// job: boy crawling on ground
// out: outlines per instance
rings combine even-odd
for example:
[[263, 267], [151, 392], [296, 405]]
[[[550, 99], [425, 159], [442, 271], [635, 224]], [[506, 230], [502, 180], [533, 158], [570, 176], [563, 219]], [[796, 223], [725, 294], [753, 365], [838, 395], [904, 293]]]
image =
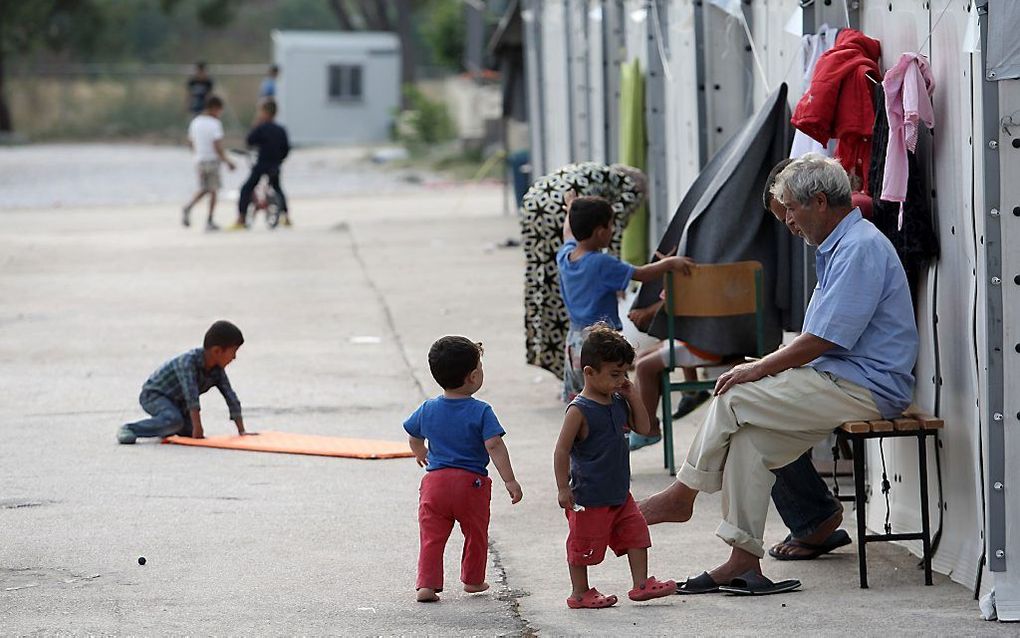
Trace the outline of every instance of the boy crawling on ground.
[[650, 427], [648, 416], [634, 387], [626, 377], [635, 357], [634, 350], [624, 337], [607, 324], [599, 322], [587, 331], [581, 348], [580, 361], [584, 376], [583, 391], [568, 405], [554, 454], [554, 469], [558, 492], [558, 501], [568, 519], [567, 559], [572, 588], [567, 604], [571, 609], [608, 607], [617, 603], [617, 595], [606, 596], [589, 586], [587, 568], [602, 562], [607, 546], [619, 556], [627, 554], [634, 585], [628, 595], [631, 600], [643, 601], [675, 594], [676, 586], [674, 581], [661, 582], [647, 575], [647, 550], [651, 545], [649, 529], [630, 492], [629, 449], [626, 434], [628, 427], [640, 434], [648, 434]]
[[522, 488], [515, 478], [508, 451], [502, 439], [505, 432], [488, 404], [472, 397], [482, 386], [481, 345], [459, 336], [446, 336], [436, 341], [429, 350], [428, 360], [432, 375], [444, 391], [442, 395], [424, 402], [404, 423], [411, 449], [419, 465], [427, 470], [421, 481], [418, 515], [420, 534], [420, 546], [416, 587], [418, 603], [439, 601], [437, 594], [443, 590], [444, 577], [443, 560], [445, 546], [455, 522], [459, 523], [465, 538], [461, 566], [461, 578], [466, 592], [477, 593], [489, 589], [485, 576], [488, 551], [488, 530], [492, 482], [485, 470], [491, 458], [514, 504], [522, 499]]
[[239, 435], [252, 434], [245, 431], [239, 400], [231, 387], [224, 368], [235, 359], [237, 351], [244, 341], [241, 330], [231, 322], [221, 320], [214, 323], [205, 334], [203, 347], [190, 350], [167, 361], [150, 376], [143, 386], [139, 399], [141, 405], [151, 418], [123, 425], [118, 432], [118, 441], [123, 444], [134, 444], [137, 437], [162, 437], [177, 435], [205, 438], [200, 414], [200, 395], [215, 386], [219, 389], [227, 404], [231, 419], [235, 422]]

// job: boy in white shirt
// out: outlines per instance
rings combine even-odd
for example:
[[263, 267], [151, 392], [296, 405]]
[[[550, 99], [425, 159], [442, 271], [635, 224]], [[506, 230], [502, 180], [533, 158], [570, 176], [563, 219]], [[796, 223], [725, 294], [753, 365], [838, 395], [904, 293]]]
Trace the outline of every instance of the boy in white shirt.
[[223, 151], [222, 142], [224, 135], [222, 124], [219, 118], [223, 110], [223, 101], [217, 96], [211, 95], [206, 98], [205, 109], [191, 121], [188, 131], [188, 140], [194, 154], [198, 174], [199, 190], [183, 209], [182, 223], [185, 227], [190, 225], [190, 210], [204, 195], [209, 194], [209, 210], [206, 231], [220, 230], [213, 222], [213, 212], [216, 204], [217, 192], [221, 185], [219, 165], [222, 160], [232, 171], [236, 168]]

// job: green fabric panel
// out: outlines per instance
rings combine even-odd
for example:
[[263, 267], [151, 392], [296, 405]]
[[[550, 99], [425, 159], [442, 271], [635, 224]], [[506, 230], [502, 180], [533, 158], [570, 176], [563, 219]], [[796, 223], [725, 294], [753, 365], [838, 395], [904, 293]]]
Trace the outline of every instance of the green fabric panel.
[[[620, 162], [646, 171], [646, 142], [644, 112], [644, 77], [638, 59], [622, 66], [621, 79], [620, 118]], [[623, 233], [621, 259], [634, 265], [643, 265], [647, 262], [649, 254], [648, 241], [648, 211], [646, 205], [642, 205], [631, 217]]]

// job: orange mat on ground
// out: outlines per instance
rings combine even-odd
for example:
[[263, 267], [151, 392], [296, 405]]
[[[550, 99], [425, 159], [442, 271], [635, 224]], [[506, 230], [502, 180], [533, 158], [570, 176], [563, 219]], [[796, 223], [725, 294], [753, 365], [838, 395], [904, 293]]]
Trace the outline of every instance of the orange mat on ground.
[[214, 436], [200, 439], [178, 436], [173, 436], [163, 439], [163, 443], [181, 445], [239, 450], [367, 459], [382, 459], [414, 457], [406, 442], [335, 437], [270, 431], [261, 431], [257, 435], [239, 436]]

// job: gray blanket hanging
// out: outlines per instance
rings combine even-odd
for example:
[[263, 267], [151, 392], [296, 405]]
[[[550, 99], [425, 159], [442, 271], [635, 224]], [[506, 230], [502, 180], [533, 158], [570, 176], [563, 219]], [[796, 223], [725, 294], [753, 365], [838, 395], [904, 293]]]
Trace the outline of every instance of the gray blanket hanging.
[[[781, 342], [782, 328], [798, 330], [802, 321], [804, 304], [803, 267], [804, 246], [802, 240], [793, 236], [769, 213], [763, 210], [761, 193], [771, 168], [788, 155], [792, 136], [785, 83], [768, 97], [760, 109], [707, 164], [684, 197], [657, 249], [665, 255], [674, 249], [700, 263], [722, 263], [755, 259], [764, 265], [765, 345], [771, 351]], [[684, 318], [676, 322], [676, 335], [697, 348], [721, 355], [749, 354], [755, 352], [755, 329], [754, 316], [727, 318]], [[662, 290], [662, 281], [644, 283], [632, 307], [643, 308], [656, 303]], [[650, 335], [665, 339], [667, 329], [665, 313], [659, 311], [648, 331]]]

